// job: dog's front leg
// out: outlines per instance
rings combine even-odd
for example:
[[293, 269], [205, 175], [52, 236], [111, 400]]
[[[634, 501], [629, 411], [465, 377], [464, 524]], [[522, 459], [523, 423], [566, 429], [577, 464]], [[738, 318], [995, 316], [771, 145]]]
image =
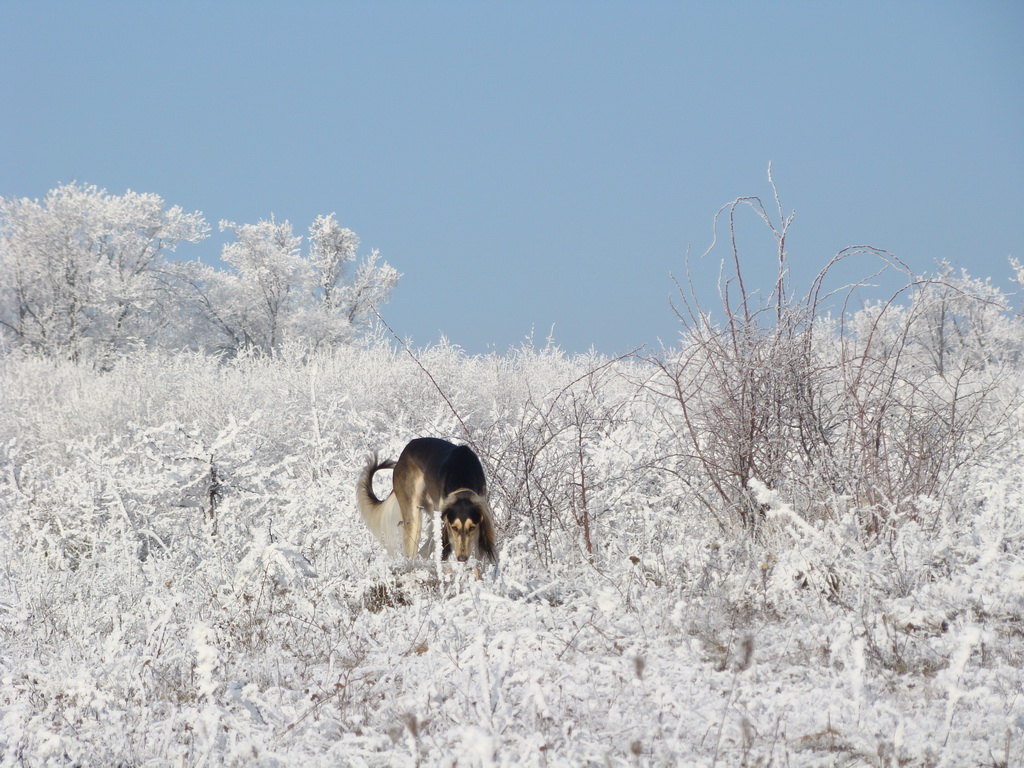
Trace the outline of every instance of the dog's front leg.
[[406, 556], [411, 559], [417, 556], [419, 548], [419, 542], [421, 535], [423, 507], [415, 507], [411, 510], [411, 514], [404, 520], [404, 548]]

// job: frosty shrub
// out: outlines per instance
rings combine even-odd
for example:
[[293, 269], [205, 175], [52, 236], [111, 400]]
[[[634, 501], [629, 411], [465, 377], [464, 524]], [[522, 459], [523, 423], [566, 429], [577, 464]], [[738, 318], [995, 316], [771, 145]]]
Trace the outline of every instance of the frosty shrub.
[[[566, 359], [555, 347], [537, 351], [526, 347], [517, 352], [512, 372], [523, 378], [526, 386], [519, 399], [483, 430], [479, 442], [488, 461], [495, 469], [498, 491], [511, 516], [504, 528], [508, 534], [525, 536], [535, 544], [542, 561], [562, 560], [574, 552], [590, 557], [599, 549], [612, 546], [623, 559], [622, 519], [617, 514], [619, 497], [634, 481], [633, 472], [641, 465], [645, 453], [641, 444], [630, 444], [626, 434], [637, 405], [633, 400], [636, 388], [622, 375], [623, 361], [604, 361], [593, 358]], [[617, 468], [608, 474], [599, 467], [614, 463]]]
[[[996, 447], [952, 467], [934, 495], [888, 513], [884, 531], [871, 531], [862, 507], [824, 487], [807, 503], [810, 485], [747, 483], [759, 519], [756, 538], [701, 494], [700, 461], [671, 451], [680, 412], [659, 390], [665, 366], [638, 357], [610, 360], [524, 346], [505, 355], [470, 356], [444, 343], [415, 353], [445, 397], [409, 355], [382, 345], [220, 360], [196, 353], [135, 353], [106, 373], [84, 362], [10, 354], [0, 366], [0, 644], [0, 758], [6, 763], [412, 765], [535, 765], [820, 764], [876, 762], [880, 753], [903, 765], [1010, 763], [1024, 757], [1017, 731], [1024, 651], [1019, 625], [1024, 460], [1019, 385], [1001, 379], [980, 389], [987, 404], [961, 425], [968, 438], [989, 446], [994, 422], [1000, 425]], [[354, 482], [370, 449], [395, 455], [409, 438], [425, 433], [473, 441], [486, 464], [500, 533], [500, 562], [478, 582], [459, 568], [448, 574], [386, 557], [358, 517]], [[934, 369], [934, 358], [907, 335], [902, 354]], [[1015, 319], [1001, 312], [990, 333], [1020, 339]], [[842, 379], [832, 374], [835, 402], [844, 403]], [[877, 313], [861, 316], [881, 341]], [[995, 366], [1019, 370], [1011, 355]], [[830, 359], [814, 342], [812, 359]]]
[[[703, 308], [691, 282], [679, 285], [681, 303], [677, 313], [685, 332], [678, 347], [647, 358], [659, 372], [644, 385], [662, 404], [662, 420], [677, 449], [664, 457], [663, 466], [685, 482], [725, 534], [737, 527], [757, 534], [766, 510], [749, 486], [753, 480], [782, 493], [806, 520], [833, 520], [852, 509], [866, 533], [881, 536], [895, 518], [923, 521], [957, 471], [968, 468], [1015, 433], [1007, 429], [1015, 401], [1005, 396], [1016, 376], [1019, 319], [1009, 315], [1006, 298], [995, 287], [943, 266], [935, 277], [916, 278], [890, 253], [866, 246], [841, 250], [812, 283], [806, 295], [793, 295], [785, 240], [793, 217], [785, 215], [776, 193], [777, 215], [774, 219], [760, 198], [740, 198], [721, 209], [715, 221], [727, 215], [730, 251], [720, 286], [720, 306], [713, 312]], [[735, 225], [737, 214], [750, 210], [762, 221], [774, 238], [778, 278], [766, 294], [745, 284]], [[851, 311], [850, 299], [857, 288], [893, 270], [905, 283], [891, 298]], [[861, 283], [831, 291], [826, 287], [836, 266], [850, 259], [875, 261], [880, 269]]]

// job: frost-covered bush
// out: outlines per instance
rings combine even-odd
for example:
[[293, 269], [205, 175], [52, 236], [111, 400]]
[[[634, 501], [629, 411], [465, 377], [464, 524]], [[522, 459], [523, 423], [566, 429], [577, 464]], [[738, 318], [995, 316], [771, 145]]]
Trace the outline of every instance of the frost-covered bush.
[[[695, 496], [727, 536], [738, 528], [758, 536], [766, 508], [750, 489], [753, 480], [781, 493], [803, 519], [839, 522], [851, 511], [863, 530], [881, 539], [904, 520], [926, 521], [929, 508], [947, 495], [950, 482], [1016, 436], [1021, 318], [1010, 310], [1010, 299], [989, 282], [954, 273], [945, 263], [933, 277], [915, 277], [894, 255], [868, 246], [841, 250], [801, 295], [792, 286], [785, 240], [793, 217], [784, 215], [776, 194], [777, 216], [757, 198], [738, 198], [718, 213], [728, 217], [731, 250], [723, 265], [718, 304], [713, 311], [703, 307], [692, 280], [679, 285], [682, 343], [648, 358], [655, 371], [643, 384], [660, 406], [661, 430], [676, 450], [666, 454], [666, 468], [687, 482]], [[765, 294], [745, 283], [734, 218], [751, 209], [773, 236], [778, 273], [775, 282]], [[864, 283], [831, 289], [833, 271], [849, 260], [868, 260], [903, 283], [888, 300], [867, 302], [860, 310], [850, 309], [854, 294]]]
[[[963, 423], [966, 445], [991, 446], [954, 465], [935, 493], [892, 511], [874, 531], [853, 499], [821, 482], [747, 485], [761, 520], [755, 532], [736, 524], [709, 501], [703, 466], [678, 441], [681, 403], [652, 390], [663, 367], [642, 359], [607, 360], [527, 347], [502, 355], [471, 356], [446, 343], [408, 355], [380, 345], [219, 362], [201, 355], [135, 354], [104, 373], [87, 364], [14, 354], [3, 359], [0, 431], [0, 764], [614, 765], [867, 763], [912, 765], [1012, 763], [1022, 758], [1024, 638], [1021, 634], [1024, 452], [1018, 379], [987, 378], [980, 407]], [[500, 563], [476, 582], [469, 572], [387, 560], [358, 517], [354, 483], [368, 451], [396, 455], [408, 439], [425, 433], [472, 442], [485, 462], [500, 533]]]

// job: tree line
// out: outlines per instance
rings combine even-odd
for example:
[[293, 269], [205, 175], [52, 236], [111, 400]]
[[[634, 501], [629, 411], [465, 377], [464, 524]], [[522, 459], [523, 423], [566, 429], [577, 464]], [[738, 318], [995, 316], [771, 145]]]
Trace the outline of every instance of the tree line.
[[5, 349], [20, 348], [76, 360], [93, 359], [104, 365], [138, 348], [191, 349], [225, 354], [278, 354], [288, 343], [313, 348], [350, 343], [373, 324], [374, 308], [387, 301], [400, 274], [374, 251], [360, 259], [359, 238], [332, 215], [316, 217], [305, 238], [286, 221], [262, 220], [253, 225], [221, 221], [218, 228], [234, 236], [220, 254], [226, 268], [172, 258], [181, 243], [200, 243], [212, 229], [200, 212], [187, 212], [179, 206], [168, 206], [158, 194], [131, 192], [115, 195], [91, 185], [72, 183], [53, 188], [42, 200], [0, 197], [0, 338]]

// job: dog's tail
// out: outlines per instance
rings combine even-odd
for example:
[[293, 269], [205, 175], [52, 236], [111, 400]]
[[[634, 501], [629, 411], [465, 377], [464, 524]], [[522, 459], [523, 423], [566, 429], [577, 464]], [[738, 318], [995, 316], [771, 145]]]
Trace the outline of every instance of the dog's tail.
[[366, 525], [389, 553], [393, 555], [398, 554], [402, 551], [400, 529], [401, 513], [396, 495], [392, 493], [384, 500], [379, 499], [374, 493], [372, 481], [375, 473], [383, 469], [393, 469], [396, 464], [393, 460], [379, 460], [376, 453], [370, 457], [359, 478], [356, 490], [358, 508]]
[[360, 510], [365, 516], [368, 510], [376, 508], [385, 502], [375, 495], [372, 484], [374, 474], [380, 470], [393, 469], [397, 463], [393, 460], [380, 460], [375, 452], [369, 458], [360, 476], [357, 488], [357, 494]]

